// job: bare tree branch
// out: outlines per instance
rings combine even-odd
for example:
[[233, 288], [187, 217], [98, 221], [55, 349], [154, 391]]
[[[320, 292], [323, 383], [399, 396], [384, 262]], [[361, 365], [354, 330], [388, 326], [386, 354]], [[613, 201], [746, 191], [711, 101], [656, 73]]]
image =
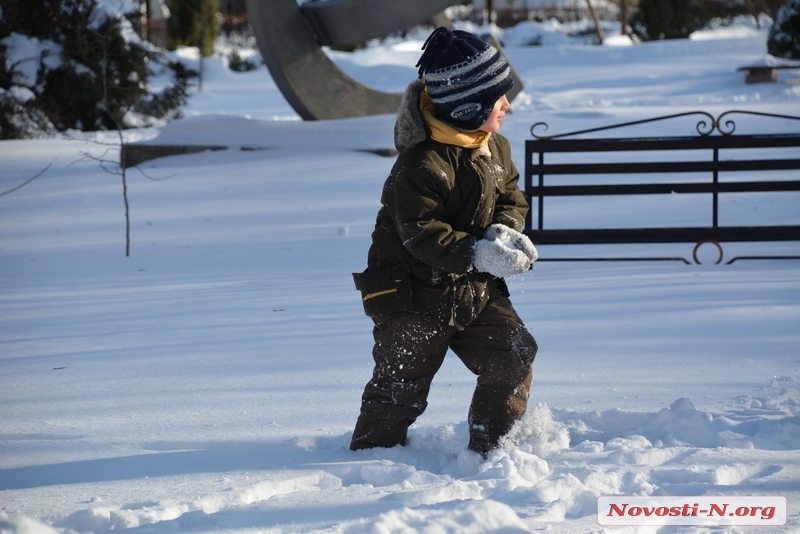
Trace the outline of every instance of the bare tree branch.
[[52, 161], [43, 169], [38, 173], [21, 184], [13, 188], [2, 193], [0, 193], [0, 197], [4, 196], [18, 190], [26, 185], [30, 183], [37, 178], [42, 175], [52, 166]]
[[178, 173], [174, 173], [165, 177], [159, 178], [158, 178], [151, 176], [138, 166], [131, 166], [137, 170], [146, 178], [153, 181], [162, 181], [170, 179], [178, 175], [176, 174]]

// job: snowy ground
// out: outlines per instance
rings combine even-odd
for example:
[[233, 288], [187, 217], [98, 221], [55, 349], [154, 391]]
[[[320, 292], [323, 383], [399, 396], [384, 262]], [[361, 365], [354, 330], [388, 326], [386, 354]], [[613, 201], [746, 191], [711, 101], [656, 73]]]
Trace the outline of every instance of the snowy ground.
[[[82, 151], [102, 152], [103, 146], [79, 140], [56, 139], [0, 142], [0, 194], [53, 164], [40, 178], [0, 199], [0, 527], [2, 533], [91, 532], [449, 532], [800, 532], [800, 261], [742, 261], [715, 267], [716, 250], [700, 248], [702, 264], [537, 262], [534, 272], [509, 280], [515, 305], [540, 344], [529, 412], [506, 445], [481, 463], [467, 451], [465, 416], [475, 379], [452, 357], [435, 379], [428, 412], [412, 428], [408, 447], [355, 453], [346, 450], [364, 384], [370, 376], [371, 322], [364, 316], [349, 273], [363, 270], [380, 190], [392, 162], [362, 149], [391, 146], [392, 116], [317, 123], [302, 122], [285, 102], [265, 69], [249, 73], [230, 73], [220, 57], [207, 62], [203, 92], [192, 95], [186, 118], [159, 129], [127, 133], [133, 139], [191, 135], [232, 150], [158, 159], [142, 165], [149, 178], [130, 170], [131, 257], [125, 257], [121, 178], [80, 157]], [[521, 26], [506, 37], [509, 55], [526, 85], [504, 127], [521, 169], [523, 144], [532, 123], [545, 120], [554, 133], [685, 111], [743, 109], [800, 116], [798, 71], [781, 71], [776, 84], [747, 85], [737, 67], [763, 58], [765, 33], [744, 27], [705, 33], [692, 40], [594, 48], [557, 39], [538, 48], [520, 45], [541, 30]], [[789, 516], [784, 527], [599, 527], [595, 501], [600, 495], [786, 496]], [[400, 91], [414, 75], [420, 38], [332, 56], [351, 75], [379, 89]], [[721, 224], [799, 224], [800, 204], [797, 193], [723, 196]], [[601, 204], [553, 206], [552, 225], [589, 226], [635, 224], [635, 207], [611, 198]], [[663, 246], [539, 247], [542, 259], [586, 255], [691, 256], [692, 244]], [[649, 218], [708, 223], [710, 201], [675, 195], [644, 207]], [[725, 256], [799, 253], [798, 243], [724, 244]], [[736, 117], [737, 133], [800, 131], [800, 122]], [[691, 119], [643, 126], [642, 134], [693, 135], [697, 120]]]

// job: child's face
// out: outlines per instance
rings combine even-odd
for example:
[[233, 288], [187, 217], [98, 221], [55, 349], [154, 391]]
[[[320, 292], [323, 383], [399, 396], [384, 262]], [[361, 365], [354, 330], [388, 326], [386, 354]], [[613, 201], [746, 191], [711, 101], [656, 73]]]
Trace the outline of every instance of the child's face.
[[487, 120], [478, 130], [481, 131], [491, 133], [498, 132], [502, 124], [504, 115], [510, 108], [510, 103], [504, 94], [494, 105], [492, 112]]

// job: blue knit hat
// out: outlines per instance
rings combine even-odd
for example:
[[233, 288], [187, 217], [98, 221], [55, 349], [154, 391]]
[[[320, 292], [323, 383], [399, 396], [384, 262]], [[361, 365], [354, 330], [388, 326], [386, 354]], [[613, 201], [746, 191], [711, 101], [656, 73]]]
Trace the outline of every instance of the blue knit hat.
[[417, 64], [419, 77], [423, 79], [438, 119], [460, 130], [470, 132], [478, 130], [488, 119], [496, 102], [514, 86], [510, 67], [500, 52], [495, 48], [469, 32], [439, 27], [429, 36], [422, 48], [424, 52]]

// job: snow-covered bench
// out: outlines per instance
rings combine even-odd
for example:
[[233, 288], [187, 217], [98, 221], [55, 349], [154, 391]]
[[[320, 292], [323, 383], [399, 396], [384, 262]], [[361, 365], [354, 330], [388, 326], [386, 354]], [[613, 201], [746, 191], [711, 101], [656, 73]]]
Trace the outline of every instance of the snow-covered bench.
[[739, 67], [736, 71], [746, 71], [745, 79], [747, 83], [776, 82], [777, 78], [776, 70], [800, 70], [800, 61], [779, 58], [769, 55], [765, 55], [760, 61], [747, 65]]
[[[800, 225], [719, 226], [719, 195], [728, 193], [800, 191], [798, 176], [800, 168], [800, 134], [793, 133], [774, 135], [732, 135], [735, 125], [728, 115], [737, 113], [800, 121], [800, 117], [785, 116], [745, 111], [729, 111], [716, 117], [704, 112], [690, 112], [551, 136], [538, 135], [535, 130], [546, 128], [545, 123], [537, 123], [530, 130], [535, 139], [525, 142], [525, 191], [532, 206], [526, 222], [526, 234], [537, 244], [681, 243], [695, 243], [694, 258], [697, 263], [697, 248], [706, 241], [716, 244], [719, 251], [719, 263], [722, 259], [721, 242], [800, 241]], [[712, 198], [711, 224], [707, 226], [688, 226], [654, 227], [645, 220], [640, 228], [545, 228], [545, 198], [620, 195], [654, 195], [709, 194]], [[695, 114], [706, 117], [697, 126], [698, 136], [688, 137], [603, 138], [565, 139], [574, 136], [605, 130], [686, 116]], [[760, 159], [753, 158], [753, 149], [767, 150]], [[614, 175], [625, 175], [629, 177], [609, 184]], [[738, 179], [746, 171], [750, 172], [747, 181]], [[800, 258], [800, 256], [770, 256], [776, 258]], [[560, 177], [561, 183], [552, 182]]]

